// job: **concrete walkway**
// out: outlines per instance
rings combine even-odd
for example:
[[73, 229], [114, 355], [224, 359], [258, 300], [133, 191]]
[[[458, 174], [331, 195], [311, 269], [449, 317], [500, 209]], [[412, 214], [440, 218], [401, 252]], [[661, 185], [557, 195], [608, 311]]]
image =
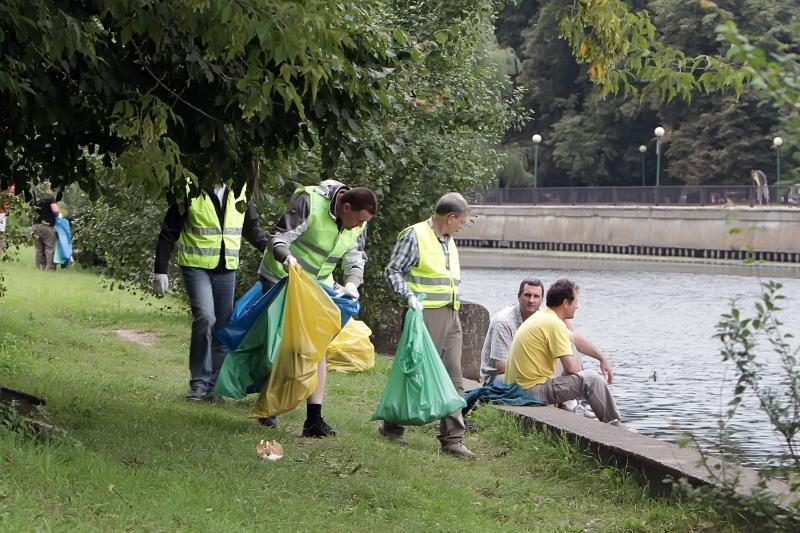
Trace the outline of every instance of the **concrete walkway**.
[[[701, 464], [701, 456], [697, 451], [619, 428], [563, 410], [552, 407], [533, 407], [495, 406], [501, 410], [513, 413], [520, 417], [525, 426], [542, 428], [565, 434], [583, 448], [589, 450], [603, 462], [623, 467], [627, 466], [641, 473], [648, 481], [654, 493], [668, 494], [673, 486], [666, 478], [679, 479], [684, 478], [694, 485], [706, 485], [721, 486]], [[708, 459], [708, 464], [718, 476], [725, 472], [729, 480], [738, 475], [737, 494], [749, 496], [759, 481], [758, 472], [752, 469], [726, 464], [714, 459]], [[780, 506], [786, 508], [798, 502], [798, 496], [792, 493], [788, 484], [780, 480], [771, 480], [766, 487]], [[465, 380], [465, 390], [480, 386], [477, 382]]]

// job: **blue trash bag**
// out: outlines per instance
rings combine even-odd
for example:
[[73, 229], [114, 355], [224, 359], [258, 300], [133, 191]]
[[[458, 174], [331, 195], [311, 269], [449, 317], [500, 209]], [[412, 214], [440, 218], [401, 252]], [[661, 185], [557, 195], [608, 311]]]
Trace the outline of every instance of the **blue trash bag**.
[[358, 315], [360, 308], [359, 301], [346, 297], [335, 297], [335, 290], [325, 285], [320, 283], [320, 285], [331, 298], [335, 305], [339, 308], [341, 316], [341, 326], [343, 327], [352, 316]]
[[[217, 333], [217, 337], [229, 352], [236, 350], [243, 339], [263, 310], [267, 308], [281, 288], [286, 282], [287, 278], [283, 278], [272, 288], [266, 294], [262, 294], [262, 284], [258, 281], [241, 297], [237, 300], [227, 326]], [[320, 284], [340, 310], [342, 328], [351, 317], [357, 315], [360, 310], [360, 305], [358, 301], [345, 297], [336, 297], [333, 289], [323, 284]]]
[[270, 304], [286, 282], [287, 278], [283, 278], [264, 295], [261, 282], [257, 281], [236, 303], [230, 319], [227, 326], [216, 334], [228, 352], [236, 350], [241, 342], [260, 315]]
[[71, 241], [71, 230], [69, 221], [65, 218], [56, 218], [54, 226], [56, 237], [56, 248], [54, 254], [54, 263], [62, 265], [64, 268], [70, 265], [73, 252]]
[[264, 295], [262, 283], [256, 282], [248, 291], [237, 300], [231, 315], [229, 322], [235, 321], [242, 317], [254, 303], [256, 303]]

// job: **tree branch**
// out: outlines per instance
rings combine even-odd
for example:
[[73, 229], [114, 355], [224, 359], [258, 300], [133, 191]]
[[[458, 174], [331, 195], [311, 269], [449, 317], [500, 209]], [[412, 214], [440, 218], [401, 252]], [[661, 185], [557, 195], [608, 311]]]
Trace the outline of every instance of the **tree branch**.
[[192, 104], [182, 97], [172, 89], [161, 81], [149, 67], [135, 40], [131, 39], [131, 42], [136, 50], [137, 54], [139, 57], [142, 66], [146, 71], [156, 82], [156, 83], [162, 87], [175, 97], [176, 99], [202, 115], [210, 119], [220, 123], [224, 123], [224, 121], [207, 113], [198, 107]]

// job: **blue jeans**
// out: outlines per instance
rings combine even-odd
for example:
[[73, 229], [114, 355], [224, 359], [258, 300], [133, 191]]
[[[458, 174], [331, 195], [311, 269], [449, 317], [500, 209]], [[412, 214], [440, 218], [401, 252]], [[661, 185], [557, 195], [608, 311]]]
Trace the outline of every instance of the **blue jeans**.
[[189, 355], [190, 385], [191, 390], [212, 391], [226, 354], [225, 346], [216, 338], [216, 332], [225, 327], [229, 320], [234, 304], [235, 271], [227, 271], [217, 272], [201, 268], [181, 267], [182, 274], [193, 316]]

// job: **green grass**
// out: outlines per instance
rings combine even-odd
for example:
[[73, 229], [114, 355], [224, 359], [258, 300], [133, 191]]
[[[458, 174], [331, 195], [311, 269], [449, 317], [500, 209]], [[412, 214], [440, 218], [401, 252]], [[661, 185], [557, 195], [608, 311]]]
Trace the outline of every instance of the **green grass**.
[[[481, 457], [472, 463], [437, 454], [436, 425], [410, 429], [406, 448], [381, 439], [369, 417], [377, 404], [391, 363], [381, 357], [374, 371], [357, 375], [331, 374], [324, 410], [327, 419], [341, 434], [327, 441], [300, 438], [304, 407], [282, 417], [280, 429], [265, 429], [246, 417], [255, 397], [221, 406], [185, 403], [188, 318], [184, 312], [159, 312], [159, 307], [124, 292], [104, 290], [95, 275], [75, 269], [53, 273], [36, 272], [27, 249], [21, 263], [2, 263], [10, 290], [0, 305], [0, 383], [47, 397], [46, 418], [63, 432], [47, 444], [0, 426], [0, 531], [264, 531], [675, 531], [732, 529], [710, 510], [673, 500], [652, 499], [634, 478], [588, 459], [563, 442], [536, 433], [523, 434], [512, 417], [486, 406], [477, 413], [466, 443]], [[275, 439], [284, 445], [285, 458], [273, 464], [256, 459], [255, 447], [260, 439]], [[117, 338], [118, 328], [156, 333], [155, 345], [147, 347]]]

